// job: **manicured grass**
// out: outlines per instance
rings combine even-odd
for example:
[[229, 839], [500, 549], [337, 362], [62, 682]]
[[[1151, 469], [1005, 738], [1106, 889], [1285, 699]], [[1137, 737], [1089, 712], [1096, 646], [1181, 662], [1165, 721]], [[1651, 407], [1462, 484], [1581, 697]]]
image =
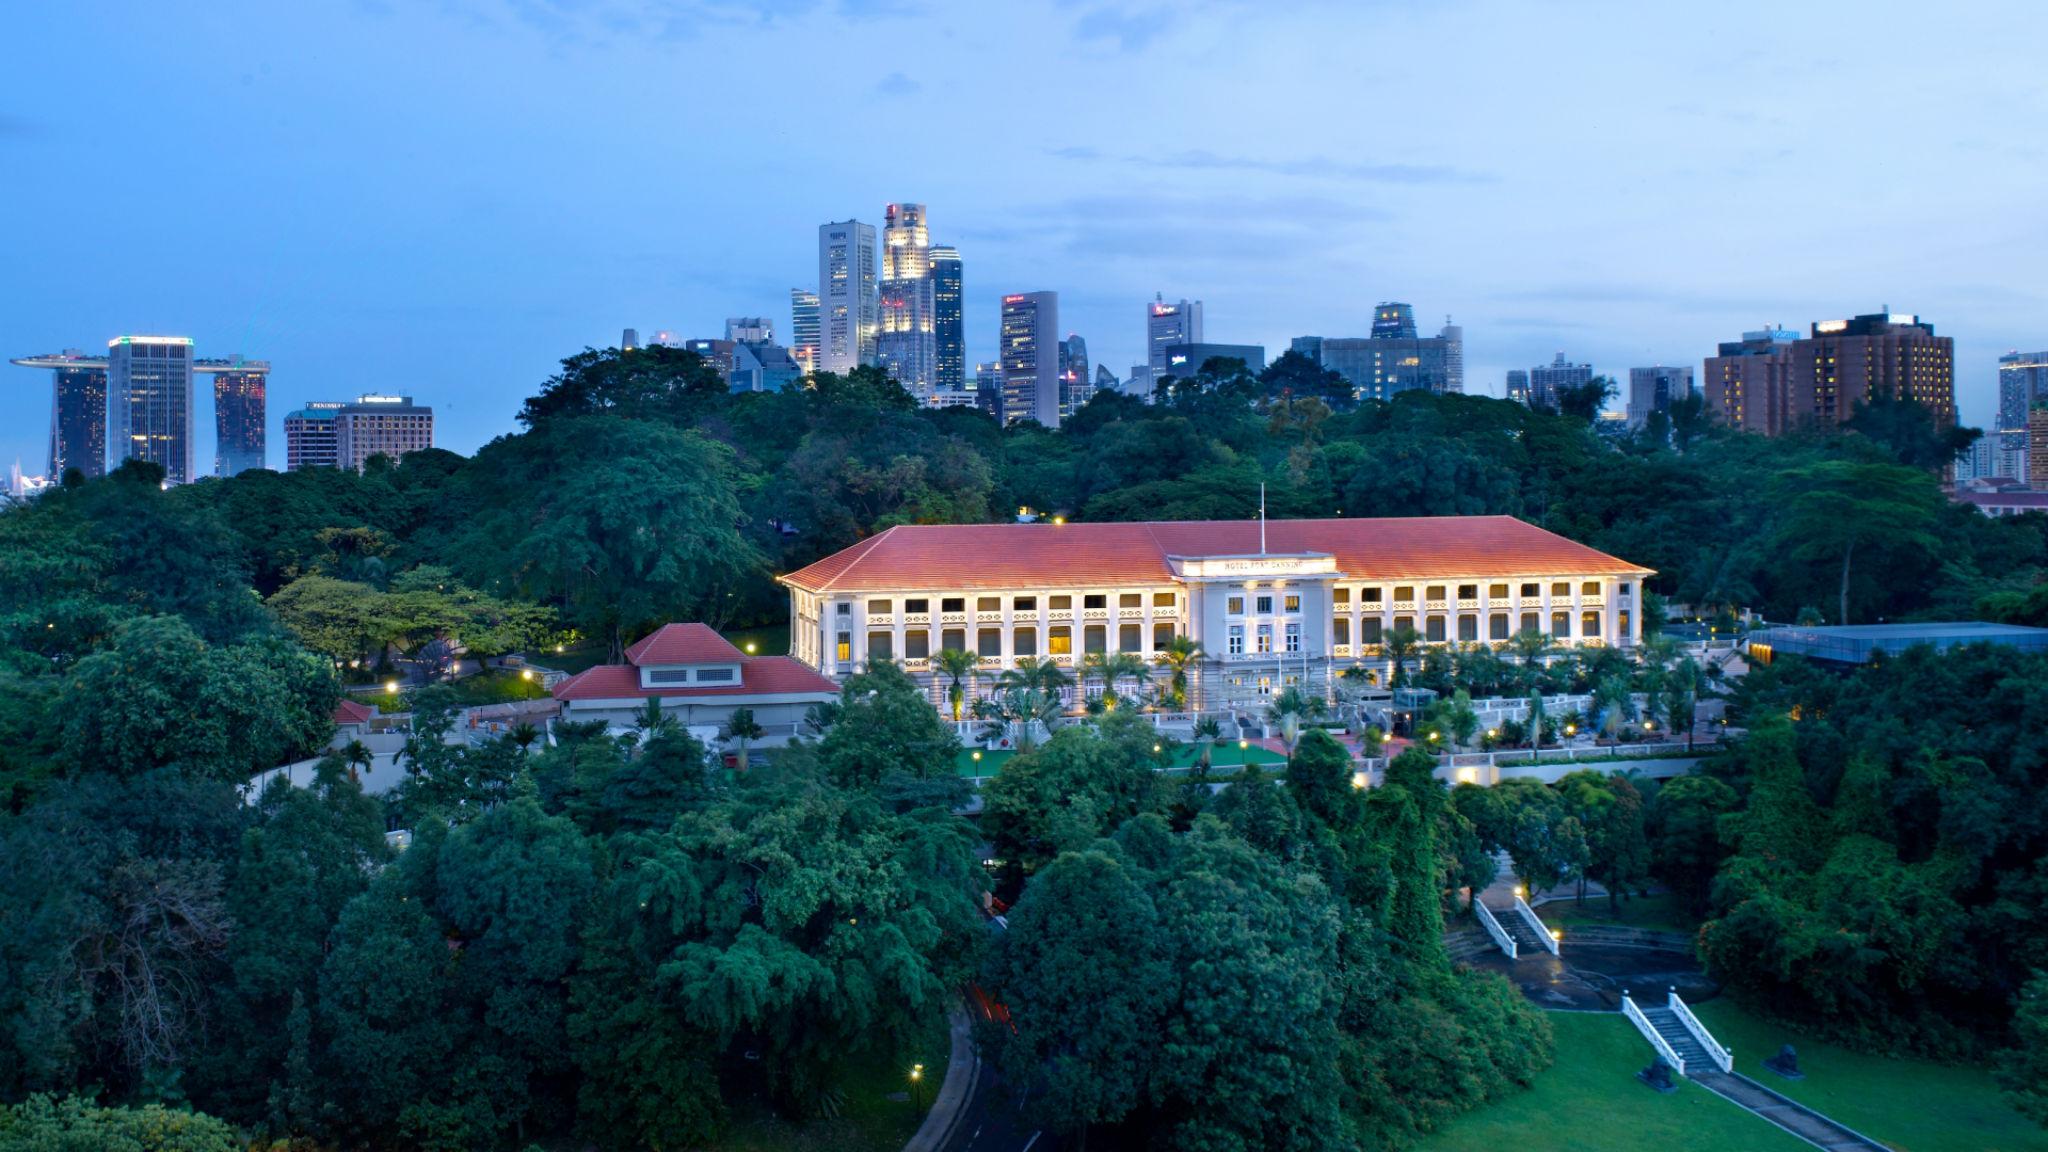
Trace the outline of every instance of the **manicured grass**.
[[[889, 1096], [908, 1092], [907, 1067], [877, 1056], [862, 1061], [846, 1079], [844, 1108], [840, 1116], [793, 1123], [761, 1105], [733, 1102], [732, 1122], [724, 1138], [712, 1146], [719, 1152], [898, 1152], [917, 1129], [923, 1118], [915, 1099], [893, 1100]], [[923, 1062], [921, 1103], [928, 1110], [944, 1080], [950, 1049], [949, 1033], [944, 1015], [937, 1017], [914, 1062]]]
[[1620, 1013], [1550, 1013], [1557, 1040], [1557, 1061], [1530, 1089], [1461, 1116], [1417, 1146], [1423, 1152], [1500, 1152], [1504, 1149], [1571, 1149], [1577, 1152], [1797, 1152], [1811, 1152], [1813, 1147], [1725, 1100], [1681, 1079], [1671, 1094], [1658, 1094], [1635, 1080], [1633, 1074], [1650, 1062], [1651, 1048]]
[[1549, 902], [1535, 908], [1545, 922], [1567, 930], [1582, 926], [1624, 927], [1691, 934], [1698, 925], [1670, 893], [1661, 894], [1629, 897], [1619, 908], [1618, 913], [1610, 911], [1608, 898], [1603, 895], [1588, 895], [1582, 906], [1575, 900]]
[[[1850, 1051], [1759, 1019], [1724, 997], [1694, 1007], [1697, 1015], [1719, 1042], [1733, 1050], [1737, 1071], [1868, 1136], [1905, 1152], [2043, 1152], [2048, 1149], [2048, 1133], [2010, 1108], [1988, 1070], [1975, 1066], [1954, 1066]], [[1795, 1045], [1805, 1080], [1789, 1081], [1761, 1067], [1785, 1042]]]
[[447, 686], [454, 689], [463, 708], [523, 700], [547, 698], [548, 693], [538, 678], [526, 679], [517, 670], [494, 669], [455, 681]]

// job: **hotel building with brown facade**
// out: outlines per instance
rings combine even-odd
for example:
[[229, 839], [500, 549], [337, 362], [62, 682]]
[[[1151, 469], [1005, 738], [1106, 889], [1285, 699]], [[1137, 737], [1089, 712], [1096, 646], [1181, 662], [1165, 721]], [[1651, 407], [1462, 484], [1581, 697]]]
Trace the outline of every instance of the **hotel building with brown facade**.
[[893, 659], [930, 684], [936, 652], [949, 647], [978, 653], [983, 691], [993, 676], [1029, 656], [1073, 670], [1091, 653], [1128, 652], [1154, 662], [1177, 635], [1200, 643], [1203, 656], [1190, 671], [1190, 708], [1203, 711], [1258, 709], [1286, 686], [1326, 694], [1332, 676], [1356, 665], [1387, 679], [1384, 638], [1407, 626], [1431, 645], [1504, 642], [1523, 629], [1539, 630], [1561, 646], [1634, 646], [1641, 638], [1641, 584], [1652, 572], [1513, 518], [1491, 517], [897, 526], [779, 579], [791, 594], [791, 656], [828, 677], [843, 678], [872, 658]]
[[1812, 324], [1808, 336], [1796, 338], [1782, 328], [1745, 333], [1742, 340], [1719, 344], [1718, 354], [1705, 360], [1702, 387], [1707, 406], [1727, 426], [1774, 436], [1807, 427], [1831, 427], [1849, 420], [1861, 405], [1881, 395], [1918, 402], [1933, 411], [1937, 424], [1946, 428], [1955, 422], [1952, 338], [1936, 335], [1932, 325], [1911, 314], [1879, 313]]

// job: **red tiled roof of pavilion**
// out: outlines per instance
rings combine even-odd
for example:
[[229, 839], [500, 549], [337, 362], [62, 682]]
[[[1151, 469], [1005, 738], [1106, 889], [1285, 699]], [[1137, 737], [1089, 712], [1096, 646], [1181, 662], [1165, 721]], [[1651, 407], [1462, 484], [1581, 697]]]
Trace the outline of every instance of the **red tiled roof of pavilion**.
[[351, 699], [344, 698], [337, 703], [331, 716], [332, 722], [339, 726], [366, 724], [373, 718], [376, 709]]
[[820, 693], [837, 696], [840, 686], [795, 659], [784, 656], [767, 657], [740, 657], [741, 683], [714, 686], [702, 684], [642, 687], [638, 670], [632, 665], [599, 665], [562, 680], [551, 689], [551, 696], [560, 701], [696, 697], [712, 698]]
[[742, 661], [741, 652], [706, 624], [693, 622], [667, 624], [639, 640], [625, 651], [627, 662], [633, 666], [732, 663]]
[[[958, 588], [1153, 585], [1173, 579], [1168, 557], [1247, 555], [1260, 551], [1257, 520], [1064, 524], [908, 525], [895, 527], [780, 579], [787, 584], [814, 592], [916, 591]], [[1367, 581], [1467, 577], [1481, 578], [1533, 575], [1650, 575], [1650, 571], [1509, 516], [1292, 520], [1268, 521], [1265, 551], [1276, 554], [1308, 552], [1330, 553], [1346, 579]]]

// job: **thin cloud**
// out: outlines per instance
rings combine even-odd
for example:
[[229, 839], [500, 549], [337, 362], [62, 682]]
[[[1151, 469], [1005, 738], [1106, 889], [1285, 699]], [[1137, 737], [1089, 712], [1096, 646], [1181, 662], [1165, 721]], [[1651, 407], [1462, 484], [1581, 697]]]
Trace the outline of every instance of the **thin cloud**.
[[1200, 149], [1160, 155], [1127, 155], [1111, 158], [1088, 148], [1069, 147], [1051, 150], [1050, 154], [1058, 158], [1082, 162], [1109, 161], [1144, 168], [1186, 171], [1253, 172], [1291, 177], [1359, 182], [1418, 185], [1475, 184], [1492, 182], [1493, 176], [1443, 165], [1338, 161], [1324, 156], [1283, 159], [1223, 155]]
[[900, 97], [913, 95], [922, 90], [922, 84], [899, 71], [889, 73], [873, 87], [877, 94], [888, 97]]

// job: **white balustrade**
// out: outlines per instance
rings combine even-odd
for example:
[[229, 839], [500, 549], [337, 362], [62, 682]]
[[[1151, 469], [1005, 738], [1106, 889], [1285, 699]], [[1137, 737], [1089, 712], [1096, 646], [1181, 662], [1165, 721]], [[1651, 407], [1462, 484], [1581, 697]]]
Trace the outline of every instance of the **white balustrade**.
[[1656, 1029], [1625, 991], [1622, 1000], [1622, 1010], [1625, 1015], [1651, 1044], [1661, 1058], [1680, 1076], [1685, 1074], [1684, 1062]]
[[1669, 991], [1668, 1005], [1677, 1018], [1706, 1052], [1710, 1060], [1723, 1072], [1732, 1072], [1732, 1050], [1725, 1048], [1716, 1041], [1677, 994], [1674, 988]]
[[1475, 896], [1471, 902], [1478, 920], [1496, 944], [1510, 960], [1518, 959], [1518, 945], [1505, 931], [1489, 908]]

